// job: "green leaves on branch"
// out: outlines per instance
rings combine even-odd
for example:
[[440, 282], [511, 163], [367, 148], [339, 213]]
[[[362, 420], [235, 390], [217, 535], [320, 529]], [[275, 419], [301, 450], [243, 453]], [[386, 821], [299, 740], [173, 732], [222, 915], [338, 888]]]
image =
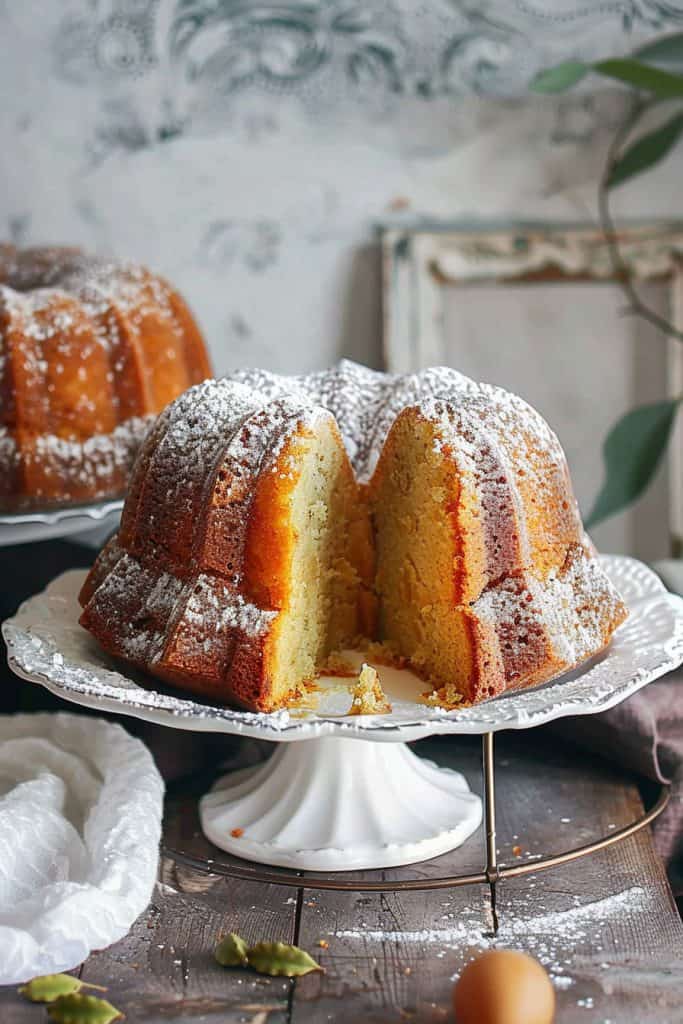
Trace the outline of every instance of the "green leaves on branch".
[[214, 957], [221, 966], [249, 966], [259, 973], [271, 976], [295, 977], [322, 970], [319, 964], [305, 951], [295, 946], [277, 942], [261, 942], [248, 949], [244, 940], [234, 933], [230, 934], [219, 942], [214, 952]]
[[539, 72], [531, 82], [531, 89], [540, 93], [561, 93], [574, 86], [591, 72], [596, 73], [649, 93], [654, 97], [660, 99], [683, 98], [683, 75], [656, 67], [633, 57], [610, 59], [593, 63], [586, 63], [579, 61], [565, 61], [551, 68]]
[[[683, 401], [682, 397], [641, 406], [625, 414], [611, 429], [603, 445], [605, 481], [585, 525], [590, 528], [625, 508], [641, 495], [652, 479], [667, 447], [679, 406]], [[588, 63], [570, 60], [540, 72], [531, 82], [531, 89], [539, 93], [556, 94], [568, 90], [592, 73], [620, 82], [644, 94], [643, 100], [633, 108], [633, 114], [622, 139], [629, 135], [642, 114], [649, 111], [658, 102], [683, 98], [683, 33], [675, 33], [643, 46], [633, 56]], [[623, 143], [615, 156], [613, 147], [601, 191], [604, 202], [603, 227], [613, 233], [608, 212], [607, 190], [618, 186], [652, 167], [669, 154], [683, 136], [683, 112], [679, 112], [629, 144]], [[681, 339], [680, 333], [640, 302], [634, 310]], [[618, 250], [613, 258], [615, 270], [621, 270]], [[624, 286], [635, 307], [634, 289]]]
[[679, 113], [657, 129], [643, 136], [626, 149], [612, 165], [606, 184], [610, 188], [619, 185], [653, 166], [667, 155], [676, 144], [683, 133], [683, 113]]
[[536, 92], [550, 94], [564, 92], [582, 80], [591, 70], [590, 66], [580, 61], [568, 60], [553, 67], [538, 72], [532, 80], [530, 88]]
[[[651, 94], [652, 99], [661, 100], [683, 98], [683, 74], [658, 67], [643, 60], [683, 64], [683, 33], [678, 33], [655, 42], [643, 48], [633, 57], [611, 59], [589, 64], [579, 61], [566, 61], [552, 68], [540, 72], [532, 81], [531, 88], [539, 93], [560, 93], [575, 85], [591, 72], [605, 76]], [[613, 188], [654, 166], [674, 148], [683, 133], [683, 114], [678, 113], [656, 129], [642, 136], [628, 147], [614, 161], [606, 181], [607, 188]]]
[[589, 69], [607, 77], [617, 80], [634, 88], [649, 92], [659, 99], [670, 99], [683, 96], [683, 75], [661, 69], [641, 62], [632, 57], [610, 59], [590, 65]]
[[679, 66], [683, 66], [683, 33], [674, 33], [662, 37], [646, 44], [636, 50], [634, 56], [639, 60], [648, 63]]
[[637, 407], [625, 414], [611, 429], [603, 445], [603, 456], [606, 474], [604, 483], [586, 523], [588, 529], [620, 511], [641, 495], [651, 481], [667, 446], [682, 397]]

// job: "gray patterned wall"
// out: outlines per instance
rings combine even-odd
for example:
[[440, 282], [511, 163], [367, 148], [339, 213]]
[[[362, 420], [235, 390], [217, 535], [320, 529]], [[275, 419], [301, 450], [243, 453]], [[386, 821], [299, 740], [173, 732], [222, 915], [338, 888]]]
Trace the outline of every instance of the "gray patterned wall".
[[[423, 0], [284, 0], [280, 3], [232, 0], [0, 0], [0, 233], [20, 243], [77, 242], [97, 250], [137, 258], [164, 272], [186, 292], [206, 330], [219, 371], [238, 364], [261, 363], [276, 369], [306, 369], [328, 363], [342, 353], [377, 362], [379, 358], [379, 275], [376, 224], [417, 217], [536, 217], [582, 219], [592, 215], [594, 186], [602, 150], [622, 104], [614, 94], [578, 95], [553, 101], [526, 97], [526, 84], [536, 69], [567, 56], [597, 57], [627, 50], [658, 32], [683, 27], [683, 2], [544, 0]], [[630, 213], [672, 214], [678, 201], [675, 177], [664, 172], [654, 187], [627, 192], [622, 201]]]

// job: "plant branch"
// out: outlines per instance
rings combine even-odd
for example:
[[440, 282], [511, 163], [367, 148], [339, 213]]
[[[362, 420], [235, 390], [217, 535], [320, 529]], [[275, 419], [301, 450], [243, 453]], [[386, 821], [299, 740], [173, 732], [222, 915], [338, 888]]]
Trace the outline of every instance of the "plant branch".
[[633, 275], [622, 256], [619, 244], [619, 237], [612, 215], [609, 201], [610, 191], [609, 182], [613, 169], [626, 142], [631, 133], [644, 114], [655, 106], [657, 100], [645, 100], [638, 98], [632, 104], [630, 113], [620, 126], [612, 140], [608, 150], [606, 165], [598, 189], [598, 209], [602, 230], [606, 240], [615, 276], [629, 303], [628, 314], [639, 316], [667, 335], [683, 343], [683, 330], [676, 328], [673, 324], [642, 301], [633, 282]]

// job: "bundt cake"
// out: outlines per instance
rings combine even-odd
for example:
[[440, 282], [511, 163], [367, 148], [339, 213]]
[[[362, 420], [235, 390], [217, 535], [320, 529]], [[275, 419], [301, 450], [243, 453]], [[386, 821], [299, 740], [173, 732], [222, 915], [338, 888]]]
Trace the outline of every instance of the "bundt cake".
[[627, 611], [603, 572], [583, 529], [560, 444], [540, 416], [516, 396], [442, 368], [407, 376], [384, 375], [345, 361], [333, 370], [290, 379], [261, 371], [244, 371], [191, 388], [165, 410], [148, 436], [137, 459], [119, 533], [104, 548], [83, 585], [81, 622], [107, 651], [172, 684], [212, 700], [267, 711], [283, 705], [339, 648], [380, 640], [391, 657], [410, 664], [447, 705], [477, 701], [552, 678], [603, 649]]
[[0, 508], [4, 511], [114, 497], [124, 492], [134, 457], [153, 418], [186, 388], [212, 375], [201, 335], [184, 301], [166, 282], [139, 266], [92, 260], [76, 249], [48, 248], [21, 250], [0, 244]]

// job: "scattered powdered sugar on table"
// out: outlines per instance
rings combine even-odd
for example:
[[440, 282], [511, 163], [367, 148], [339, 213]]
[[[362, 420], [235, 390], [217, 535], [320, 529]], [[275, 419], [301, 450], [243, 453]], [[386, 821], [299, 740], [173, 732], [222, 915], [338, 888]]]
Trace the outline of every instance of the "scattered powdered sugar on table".
[[559, 989], [570, 988], [574, 980], [566, 973], [572, 962], [567, 959], [567, 949], [587, 944], [594, 951], [601, 952], [604, 928], [627, 911], [636, 912], [647, 910], [648, 894], [644, 887], [634, 886], [620, 892], [590, 903], [576, 905], [562, 911], [526, 916], [520, 899], [499, 903], [499, 928], [495, 936], [482, 925], [481, 908], [471, 906], [443, 916], [450, 922], [443, 927], [410, 931], [390, 931], [361, 928], [331, 932], [336, 938], [362, 939], [366, 942], [427, 945], [440, 947], [434, 955], [441, 959], [454, 950], [468, 960], [479, 951], [494, 948], [517, 948], [530, 953], [546, 967], [555, 986]]
[[634, 886], [621, 892], [590, 903], [573, 907], [565, 911], [555, 912], [526, 919], [520, 918], [504, 923], [503, 929], [513, 934], [526, 936], [550, 933], [557, 934], [563, 938], [578, 939], [585, 937], [584, 927], [588, 922], [603, 923], [626, 909], [635, 911], [644, 909], [647, 903], [647, 892], [642, 886]]

